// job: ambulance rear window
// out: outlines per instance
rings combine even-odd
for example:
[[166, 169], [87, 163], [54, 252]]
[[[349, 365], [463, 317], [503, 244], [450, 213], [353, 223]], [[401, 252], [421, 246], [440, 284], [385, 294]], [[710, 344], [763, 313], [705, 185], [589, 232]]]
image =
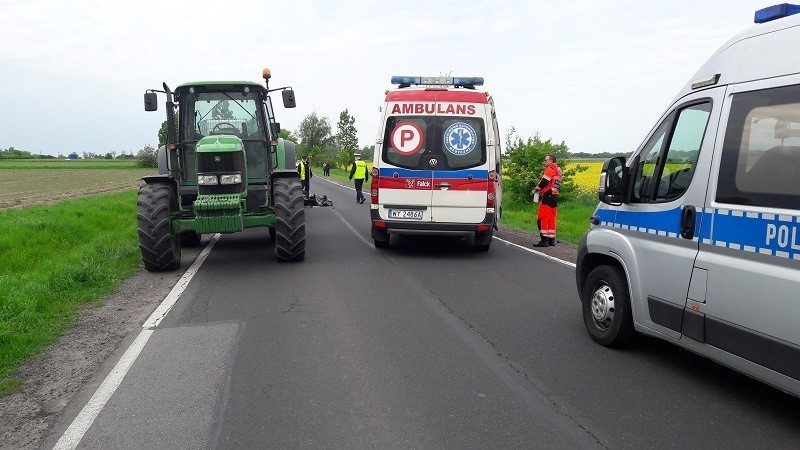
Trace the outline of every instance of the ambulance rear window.
[[455, 170], [466, 169], [482, 165], [487, 161], [485, 142], [485, 127], [482, 119], [473, 117], [443, 116], [392, 116], [387, 119], [382, 152], [382, 161], [401, 168], [425, 170]]

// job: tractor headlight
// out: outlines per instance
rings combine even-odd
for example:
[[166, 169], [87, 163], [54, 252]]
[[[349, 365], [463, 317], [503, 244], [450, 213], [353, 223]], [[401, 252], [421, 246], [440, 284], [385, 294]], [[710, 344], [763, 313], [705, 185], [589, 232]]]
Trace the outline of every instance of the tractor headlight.
[[235, 184], [239, 184], [242, 182], [242, 178], [241, 174], [237, 173], [238, 174], [225, 174], [220, 176], [220, 184], [225, 185]]
[[198, 175], [198, 185], [215, 185], [219, 184], [218, 179], [216, 175]]

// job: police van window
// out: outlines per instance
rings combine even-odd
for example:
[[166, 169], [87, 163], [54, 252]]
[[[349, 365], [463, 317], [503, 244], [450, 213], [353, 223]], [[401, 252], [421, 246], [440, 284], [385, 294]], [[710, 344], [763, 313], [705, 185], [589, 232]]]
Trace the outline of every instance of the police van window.
[[[480, 165], [486, 162], [485, 132], [482, 120], [468, 117], [434, 116], [389, 116], [386, 123], [382, 153], [382, 161], [402, 168], [426, 170], [449, 170], [466, 169]], [[431, 165], [431, 160], [435, 160], [435, 166]]]
[[716, 200], [723, 203], [794, 209], [800, 208], [800, 193], [797, 188], [797, 181], [800, 177], [800, 85], [740, 93], [733, 96], [723, 147]]
[[[632, 202], [662, 202], [671, 201], [681, 197], [688, 187], [693, 176], [700, 149], [710, 116], [711, 102], [704, 102], [686, 107], [668, 117], [659, 127], [643, 150], [636, 172]], [[672, 134], [667, 133], [671, 128]]]

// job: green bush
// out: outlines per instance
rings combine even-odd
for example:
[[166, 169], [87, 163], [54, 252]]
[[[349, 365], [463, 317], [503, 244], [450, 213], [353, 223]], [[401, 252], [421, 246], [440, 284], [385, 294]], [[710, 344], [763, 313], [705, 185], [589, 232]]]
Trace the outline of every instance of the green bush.
[[149, 145], [145, 145], [137, 154], [135, 158], [137, 166], [147, 168], [158, 168], [157, 150]]
[[529, 202], [532, 196], [531, 192], [540, 180], [544, 169], [544, 157], [549, 154], [554, 155], [561, 170], [563, 177], [559, 195], [559, 201], [569, 201], [575, 199], [578, 194], [573, 177], [577, 173], [587, 170], [587, 167], [577, 166], [568, 169], [564, 169], [569, 163], [569, 149], [563, 141], [559, 144], [555, 144], [550, 140], [543, 141], [538, 133], [524, 140], [518, 136], [514, 136], [515, 132], [513, 127], [506, 140], [506, 160], [504, 170], [504, 193], [512, 198], [514, 202], [523, 204]]

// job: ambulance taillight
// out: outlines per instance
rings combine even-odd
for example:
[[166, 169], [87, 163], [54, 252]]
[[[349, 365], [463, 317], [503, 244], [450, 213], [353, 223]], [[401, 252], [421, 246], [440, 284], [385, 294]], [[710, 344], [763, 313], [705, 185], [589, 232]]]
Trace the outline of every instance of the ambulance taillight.
[[378, 205], [379, 180], [379, 172], [377, 168], [373, 168], [371, 172], [372, 179], [371, 184], [370, 190], [371, 200], [371, 205]]
[[488, 175], [488, 181], [487, 196], [486, 203], [487, 213], [494, 213], [495, 209], [496, 199], [496, 188], [497, 176], [495, 171], [490, 171]]

